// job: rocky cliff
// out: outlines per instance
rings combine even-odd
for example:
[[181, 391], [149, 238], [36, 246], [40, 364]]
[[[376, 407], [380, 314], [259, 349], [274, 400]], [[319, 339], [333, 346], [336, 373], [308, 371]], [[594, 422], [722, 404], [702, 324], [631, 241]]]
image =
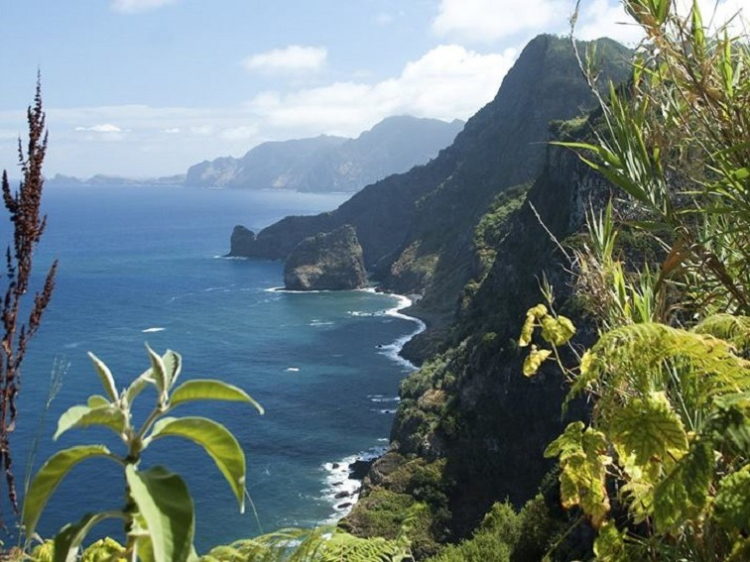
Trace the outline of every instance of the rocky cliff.
[[[437, 550], [438, 543], [468, 536], [494, 502], [508, 499], [518, 507], [535, 494], [552, 464], [541, 453], [567, 422], [560, 417], [565, 384], [545, 365], [533, 380], [521, 376], [523, 356], [516, 343], [527, 309], [541, 301], [540, 283], [545, 277], [555, 288], [557, 311], [575, 320], [582, 343], [594, 336], [571, 295], [569, 267], [555, 240], [564, 241], [580, 228], [588, 201], [605, 199], [608, 186], [567, 149], [548, 145], [550, 137], [582, 136], [591, 131], [589, 117], [563, 123], [579, 116], [594, 103], [567, 41], [544, 35], [531, 41], [505, 79], [496, 98], [469, 121], [455, 143], [429, 164], [367, 187], [334, 212], [314, 217], [290, 217], [259, 233], [249, 246], [248, 255], [283, 258], [301, 238], [345, 224], [355, 225], [363, 248], [365, 265], [385, 287], [402, 292], [421, 291], [424, 297], [411, 311], [432, 322], [426, 336], [411, 342], [411, 358], [425, 359], [420, 369], [401, 383], [401, 402], [391, 433], [391, 450], [373, 465], [360, 500], [343, 525], [356, 534], [396, 537], [404, 514], [417, 504], [423, 508], [412, 524], [413, 550], [422, 558]], [[609, 40], [598, 41], [604, 74], [618, 81], [628, 76], [630, 52]], [[567, 416], [585, 416], [585, 405], [572, 404]]]
[[354, 192], [369, 184], [393, 174], [405, 172], [415, 165], [426, 163], [452, 142], [465, 123], [458, 120], [448, 123], [434, 119], [426, 119], [407, 116], [394, 116], [384, 120], [354, 139], [330, 136], [321, 136], [316, 138], [264, 143], [254, 148], [241, 158], [224, 157], [194, 165], [187, 172], [185, 184], [191, 186], [233, 187], [262, 189], [269, 188], [313, 192], [347, 191]]
[[289, 290], [348, 290], [364, 287], [367, 281], [362, 254], [362, 249], [357, 239], [356, 232], [352, 226], [345, 225], [329, 233], [322, 233], [302, 241], [287, 258], [284, 271], [285, 288]]
[[[427, 359], [421, 369], [403, 381], [400, 392], [401, 402], [392, 429], [390, 451], [374, 463], [358, 504], [343, 524], [351, 532], [365, 536], [384, 533], [381, 521], [420, 502], [425, 508], [415, 528], [420, 529], [414, 537], [420, 558], [435, 551], [439, 542], [455, 540], [472, 533], [494, 502], [509, 500], [519, 507], [535, 495], [553, 463], [542, 455], [545, 449], [571, 419], [585, 416], [585, 404], [573, 403], [563, 419], [561, 405], [567, 389], [553, 366], [544, 365], [537, 377], [530, 379], [521, 376], [524, 355], [516, 343], [527, 310], [541, 301], [540, 280], [546, 278], [555, 289], [557, 311], [573, 319], [579, 330], [578, 341], [584, 343], [595, 336], [570, 293], [570, 265], [555, 241], [566, 241], [582, 228], [584, 213], [590, 202], [606, 201], [611, 187], [582, 163], [574, 153], [562, 147], [548, 147], [542, 173], [530, 189], [501, 199], [483, 218], [484, 228], [476, 228], [474, 246], [491, 247], [482, 275], [471, 281], [445, 350]], [[521, 205], [515, 204], [519, 196], [526, 198]]]
[[[499, 195], [511, 187], [532, 182], [541, 171], [549, 134], [549, 121], [574, 118], [593, 103], [593, 96], [581, 74], [569, 40], [543, 35], [530, 42], [505, 78], [495, 99], [470, 119], [453, 144], [424, 166], [418, 166], [404, 174], [389, 177], [365, 188], [333, 212], [311, 217], [289, 217], [263, 230], [249, 243], [232, 250], [232, 255], [284, 259], [300, 241], [321, 232], [327, 232], [344, 224], [351, 224], [356, 228], [368, 270], [383, 288], [403, 293], [420, 293], [425, 295], [412, 311], [425, 318], [433, 328], [446, 325], [453, 315], [467, 282], [476, 276], [481, 265], [473, 247], [474, 229]], [[602, 57], [602, 76], [624, 79], [628, 50], [609, 40], [598, 40], [598, 51]], [[435, 349], [429, 345], [436, 331], [428, 332], [410, 345], [411, 358], [421, 359]]]

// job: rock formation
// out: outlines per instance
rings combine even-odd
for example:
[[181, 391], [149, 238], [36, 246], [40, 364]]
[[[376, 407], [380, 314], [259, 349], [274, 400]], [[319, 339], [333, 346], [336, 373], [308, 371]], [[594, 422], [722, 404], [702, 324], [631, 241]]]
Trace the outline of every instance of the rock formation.
[[287, 258], [284, 273], [285, 288], [289, 290], [349, 290], [363, 287], [367, 281], [363, 258], [362, 249], [357, 238], [355, 229], [349, 225], [345, 225], [329, 233], [323, 233], [303, 240]]

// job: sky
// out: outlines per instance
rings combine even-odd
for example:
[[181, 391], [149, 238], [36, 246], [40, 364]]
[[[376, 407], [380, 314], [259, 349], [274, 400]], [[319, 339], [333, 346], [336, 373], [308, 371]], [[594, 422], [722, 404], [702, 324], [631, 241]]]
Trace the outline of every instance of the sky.
[[[40, 72], [50, 140], [44, 173], [50, 177], [58, 173], [85, 178], [97, 174], [142, 178], [184, 173], [190, 165], [223, 156], [239, 157], [262, 142], [331, 134], [354, 137], [389, 115], [407, 114], [444, 120], [467, 119], [495, 96], [503, 78], [527, 42], [539, 33], [567, 34], [575, 0], [0, 0], [0, 77], [0, 167], [15, 175], [18, 137], [25, 134], [25, 109], [33, 99], [36, 75]], [[609, 36], [633, 47], [641, 37], [618, 0], [582, 0], [575, 36], [583, 40]], [[750, 0], [718, 0], [723, 13], [735, 12]], [[709, 13], [715, 0], [703, 0]]]

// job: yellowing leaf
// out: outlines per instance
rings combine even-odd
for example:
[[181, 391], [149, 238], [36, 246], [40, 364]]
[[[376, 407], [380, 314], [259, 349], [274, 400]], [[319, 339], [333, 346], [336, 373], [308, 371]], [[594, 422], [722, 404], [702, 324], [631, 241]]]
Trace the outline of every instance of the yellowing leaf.
[[606, 467], [613, 461], [606, 453], [606, 440], [604, 434], [591, 428], [584, 429], [583, 422], [574, 422], [568, 425], [564, 433], [549, 445], [544, 453], [546, 457], [558, 456], [561, 469], [560, 480], [561, 501], [564, 507], [569, 508], [579, 506], [590, 518], [595, 528], [602, 524], [610, 510], [610, 504], [606, 489]]
[[624, 537], [624, 533], [620, 532], [613, 521], [606, 521], [599, 530], [597, 537], [594, 544], [594, 552], [596, 556], [596, 560], [604, 562], [630, 562], [631, 559], [625, 549]]
[[717, 519], [723, 527], [729, 530], [736, 529], [742, 530], [746, 533], [750, 532], [750, 466], [746, 465], [742, 470], [724, 477], [719, 486], [719, 490], [715, 502], [715, 508]]
[[575, 329], [571, 321], [564, 317], [555, 318], [551, 316], [546, 316], [541, 319], [542, 329], [542, 337], [548, 342], [558, 347], [563, 345], [568, 342], [575, 333]]
[[698, 442], [689, 453], [677, 463], [672, 471], [657, 486], [654, 493], [654, 503], [653, 518], [657, 528], [661, 532], [669, 532], [684, 525], [688, 520], [699, 516], [708, 503], [708, 492], [712, 480], [714, 464], [714, 457], [712, 448], [706, 442]]
[[519, 340], [519, 346], [524, 347], [528, 346], [531, 342], [534, 326], [534, 320], [535, 322], [534, 315], [528, 314], [524, 323]]
[[527, 315], [539, 320], [548, 314], [548, 311], [545, 305], [539, 304], [534, 307], [528, 310]]
[[524, 362], [523, 367], [523, 374], [528, 377], [535, 376], [543, 361], [547, 359], [552, 353], [550, 350], [538, 350], [536, 346], [532, 346], [531, 352]]
[[683, 456], [688, 450], [687, 434], [679, 417], [673, 410], [664, 392], [652, 392], [647, 397], [634, 399], [615, 411], [611, 413], [611, 439], [618, 448], [635, 455], [635, 462], [642, 465], [655, 461], [664, 461]]

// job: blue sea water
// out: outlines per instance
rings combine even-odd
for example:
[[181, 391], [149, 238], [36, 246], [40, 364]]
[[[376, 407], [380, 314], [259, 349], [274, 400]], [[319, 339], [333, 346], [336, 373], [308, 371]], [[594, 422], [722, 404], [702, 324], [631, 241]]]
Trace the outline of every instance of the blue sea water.
[[[365, 291], [302, 293], [281, 292], [283, 265], [276, 261], [224, 259], [233, 225], [240, 223], [257, 230], [286, 215], [314, 213], [334, 208], [346, 198], [342, 195], [305, 195], [296, 193], [166, 188], [58, 188], [46, 190], [47, 233], [36, 257], [36, 278], [55, 256], [60, 262], [56, 289], [39, 333], [32, 341], [23, 368], [19, 420], [13, 437], [16, 479], [22, 482], [29, 454], [37, 443], [34, 470], [55, 450], [77, 444], [104, 442], [117, 449], [118, 443], [103, 429], [72, 430], [53, 443], [51, 439], [59, 414], [102, 388], [85, 352], [92, 351], [109, 365], [121, 387], [148, 367], [145, 342], [161, 353], [169, 347], [183, 354], [183, 376], [187, 378], [217, 377], [243, 388], [266, 408], [264, 417], [246, 405], [207, 402], [185, 407], [182, 413], [214, 417], [235, 433], [249, 460], [247, 485], [252, 503], [242, 516], [228, 486], [211, 459], [193, 443], [177, 439], [156, 441], [146, 453], [144, 464], [163, 464], [185, 476], [197, 506], [196, 548], [203, 553], [210, 547], [287, 526], [309, 526], [337, 518], [351, 500], [334, 497], [342, 490], [355, 490], [342, 461], [376, 451], [387, 442], [399, 382], [412, 368], [395, 356], [399, 344], [419, 327], [413, 320], [392, 313], [399, 298]], [[123, 482], [118, 467], [108, 460], [82, 462], [56, 491], [39, 525], [42, 536], [50, 537], [65, 523], [79, 519], [86, 511], [121, 507]], [[61, 388], [44, 415], [52, 370], [63, 372]], [[100, 532], [118, 533], [117, 526], [104, 526]], [[154, 395], [143, 395], [140, 401], [150, 402]]]

